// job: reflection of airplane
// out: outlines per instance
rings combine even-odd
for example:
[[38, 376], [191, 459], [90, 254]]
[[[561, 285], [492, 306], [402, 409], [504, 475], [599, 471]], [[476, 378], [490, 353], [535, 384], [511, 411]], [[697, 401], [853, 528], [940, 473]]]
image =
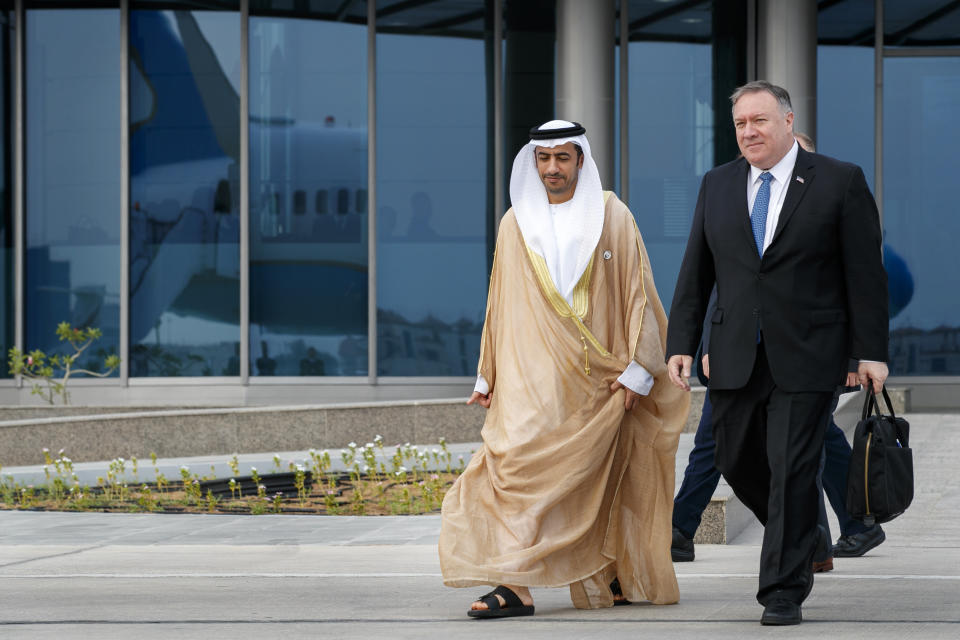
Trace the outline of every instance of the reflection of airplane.
[[913, 277], [905, 260], [887, 244], [883, 243], [883, 250], [884, 265], [888, 275], [889, 314], [890, 320], [898, 315], [909, 303], [912, 298], [914, 290], [914, 284]]
[[[191, 12], [131, 11], [131, 342], [143, 341], [165, 311], [236, 324], [239, 320], [239, 98]], [[333, 121], [299, 123], [284, 119], [264, 119], [253, 115], [250, 123], [251, 295], [251, 324], [262, 324], [281, 332], [366, 333], [366, 266], [367, 262], [366, 131], [335, 126]]]

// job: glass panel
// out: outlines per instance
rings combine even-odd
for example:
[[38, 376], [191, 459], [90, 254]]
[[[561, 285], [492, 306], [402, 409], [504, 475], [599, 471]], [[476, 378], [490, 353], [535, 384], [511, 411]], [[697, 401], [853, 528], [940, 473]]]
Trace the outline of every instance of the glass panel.
[[54, 334], [58, 322], [67, 321], [75, 326], [100, 328], [104, 336], [87, 351], [78, 365], [95, 370], [103, 365], [103, 352], [117, 353], [119, 336], [120, 212], [120, 110], [119, 11], [114, 9], [90, 10], [28, 10], [26, 17], [26, 180], [25, 203], [26, 220], [25, 349], [42, 349], [47, 352], [67, 352]]
[[[0, 348], [5, 364], [8, 351], [14, 344], [14, 249], [11, 168], [12, 137], [10, 128], [12, 105], [11, 101], [13, 81], [12, 48], [11, 44], [14, 40], [12, 2], [4, 1], [0, 6]], [[0, 366], [0, 378], [10, 378], [7, 366]]]
[[678, 42], [709, 42], [711, 37], [712, 1], [672, 3], [668, 0], [630, 0], [629, 4], [630, 40], [654, 40]]
[[874, 50], [868, 47], [834, 46], [819, 45], [818, 50], [817, 87], [817, 150], [824, 154], [859, 165], [864, 171], [868, 183], [873, 189], [875, 168], [874, 153]]
[[130, 262], [130, 372], [132, 376], [202, 376], [239, 374], [239, 138], [240, 16], [236, 13], [180, 10], [176, 11], [131, 10], [130, 15], [130, 166], [131, 179]]
[[[481, 39], [408, 33], [377, 33], [378, 105], [377, 164], [378, 230], [377, 236], [378, 374], [389, 376], [474, 376], [486, 300], [488, 264], [487, 228], [492, 215], [492, 169], [488, 167], [488, 145], [493, 125], [488, 116], [485, 41]], [[484, 8], [483, 0], [433, 3], [434, 14], [456, 9], [466, 14]]]
[[889, 47], [930, 47], [960, 47], [960, 14], [957, 10], [957, 2], [950, 0], [912, 0], [908, 2], [892, 2], [888, 0], [884, 3], [884, 46]]
[[364, 25], [297, 18], [253, 16], [250, 20], [250, 198], [251, 238], [250, 289], [250, 343], [251, 375], [357, 376], [367, 374], [368, 217], [366, 208], [367, 172], [367, 31]]
[[817, 38], [820, 45], [824, 44], [848, 46], [872, 46], [874, 41], [875, 19], [875, 0], [845, 0], [841, 2], [833, 2], [821, 3], [818, 12]]
[[[658, 292], [665, 308], [670, 309], [674, 287], [684, 252], [701, 179], [714, 165], [712, 86], [712, 50], [709, 44], [669, 42], [629, 42], [629, 126], [630, 174], [629, 203], [644, 239], [655, 277]], [[718, 164], [734, 158], [717, 158]]]
[[960, 144], [960, 136], [955, 125], [956, 107], [960, 102], [960, 58], [889, 58], [884, 61], [884, 252], [889, 281], [891, 322], [890, 366], [892, 375], [960, 375], [960, 298], [954, 293], [960, 289], [960, 273], [957, 269], [956, 243], [960, 233], [960, 218], [956, 214], [956, 150]]

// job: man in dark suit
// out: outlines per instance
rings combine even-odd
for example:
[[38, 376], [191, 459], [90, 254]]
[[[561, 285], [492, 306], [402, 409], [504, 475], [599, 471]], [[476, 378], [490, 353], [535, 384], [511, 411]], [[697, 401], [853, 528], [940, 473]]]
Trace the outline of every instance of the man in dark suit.
[[792, 105], [786, 90], [761, 80], [739, 87], [731, 97], [737, 139], [743, 158], [716, 168], [704, 176], [670, 314], [667, 347], [669, 375], [676, 386], [687, 389], [710, 289], [717, 286], [718, 306], [711, 318], [710, 384], [717, 466], [740, 499], [765, 526], [757, 598], [764, 607], [762, 625], [800, 624], [802, 603], [813, 585], [811, 563], [815, 550], [829, 543], [817, 523], [818, 499], [816, 477], [833, 391], [845, 376], [848, 354], [859, 360], [858, 379], [879, 391], [887, 376], [887, 282], [881, 259], [881, 234], [876, 206], [859, 167], [800, 149], [794, 138]]

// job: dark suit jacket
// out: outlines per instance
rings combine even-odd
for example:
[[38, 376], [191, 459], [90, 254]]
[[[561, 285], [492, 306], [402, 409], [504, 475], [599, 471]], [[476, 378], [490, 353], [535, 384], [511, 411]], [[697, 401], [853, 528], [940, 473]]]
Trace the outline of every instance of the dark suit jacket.
[[709, 171], [703, 178], [691, 230], [670, 313], [666, 354], [696, 354], [708, 298], [715, 283], [719, 302], [711, 318], [710, 357], [712, 390], [738, 389], [747, 383], [755, 360], [759, 327], [775, 384], [786, 392], [833, 391], [844, 375], [849, 357], [887, 362], [888, 329], [887, 280], [881, 257], [881, 233], [876, 206], [860, 167], [799, 149], [796, 165], [786, 193], [773, 240], [761, 259], [756, 252], [747, 207], [748, 163], [742, 158]]

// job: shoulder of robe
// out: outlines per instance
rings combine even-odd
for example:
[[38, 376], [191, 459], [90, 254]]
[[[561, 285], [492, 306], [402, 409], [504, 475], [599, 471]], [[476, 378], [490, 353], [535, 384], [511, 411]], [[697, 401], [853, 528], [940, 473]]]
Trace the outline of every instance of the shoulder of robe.
[[622, 202], [614, 192], [603, 192], [606, 199], [605, 206], [605, 215], [609, 223], [621, 227], [632, 228], [635, 222], [633, 215], [625, 203]]
[[519, 228], [513, 208], [511, 207], [504, 215], [501, 220], [498, 227], [498, 238], [510, 238], [521, 233], [520, 232]]

